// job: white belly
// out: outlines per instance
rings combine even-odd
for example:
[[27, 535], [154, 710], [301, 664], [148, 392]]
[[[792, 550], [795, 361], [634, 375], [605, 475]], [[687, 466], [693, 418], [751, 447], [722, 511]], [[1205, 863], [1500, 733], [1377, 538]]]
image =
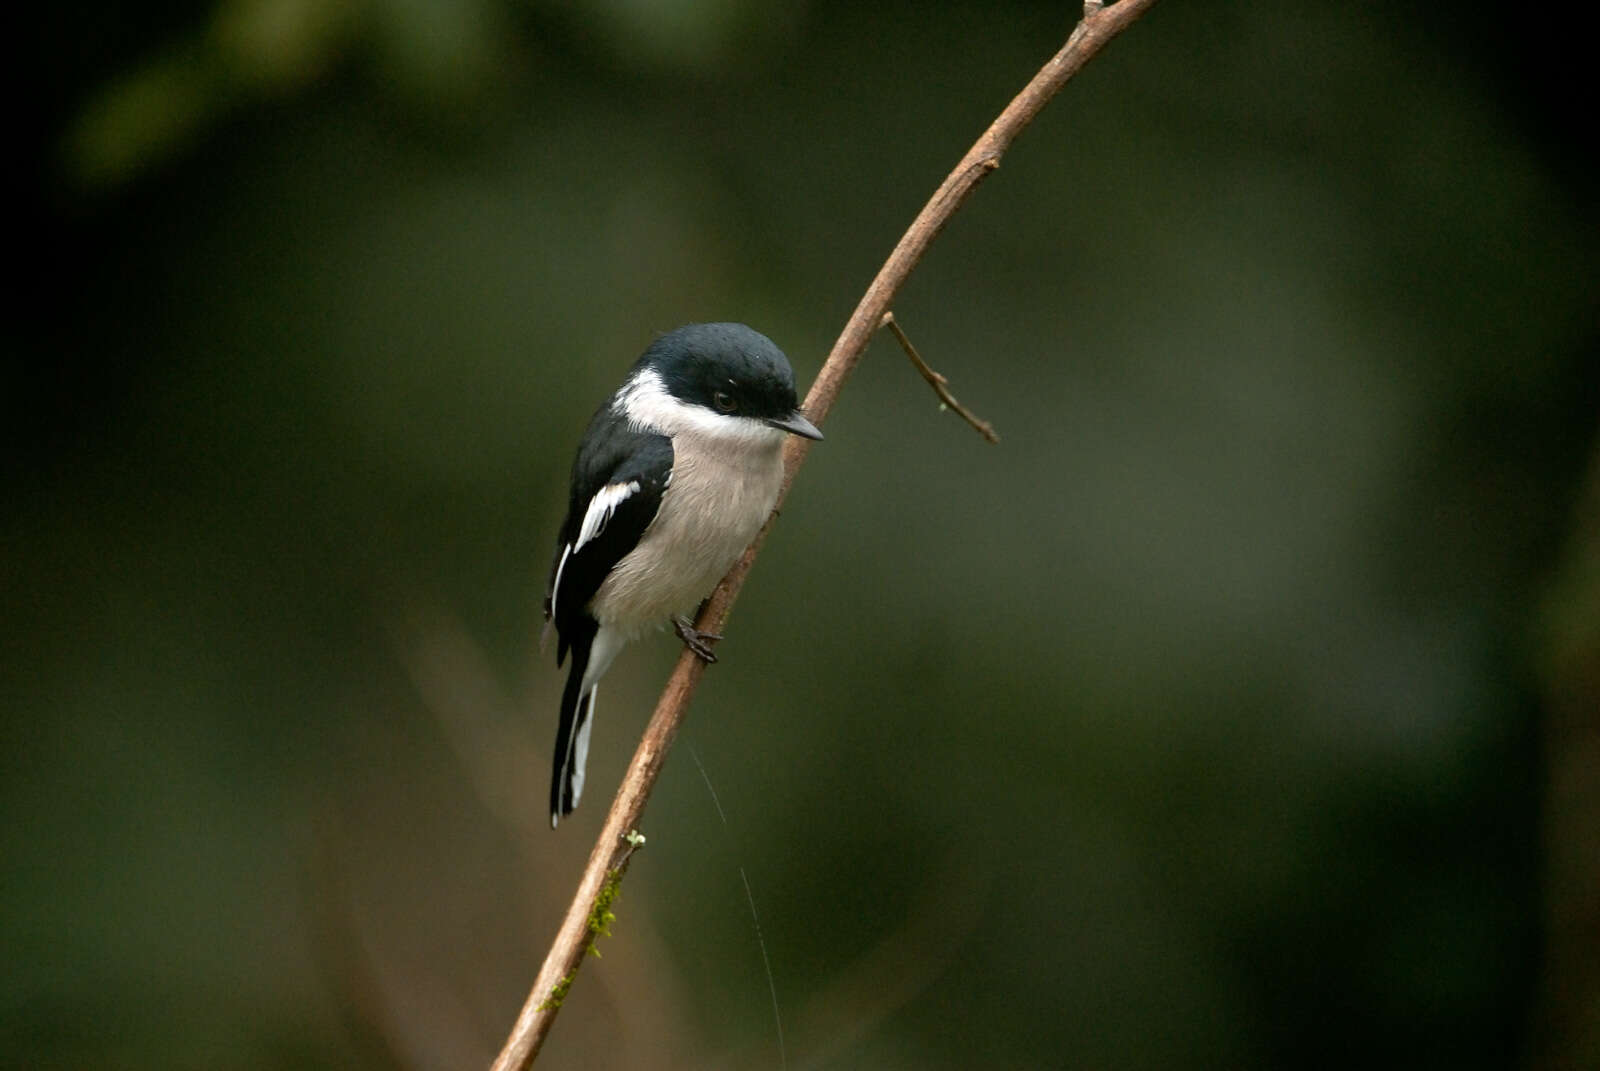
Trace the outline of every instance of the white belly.
[[774, 506], [783, 476], [781, 453], [783, 433], [774, 431], [769, 441], [752, 450], [749, 440], [736, 444], [686, 432], [674, 436], [674, 468], [657, 515], [638, 544], [609, 574], [589, 605], [600, 625], [629, 637], [676, 615], [690, 615], [753, 540]]

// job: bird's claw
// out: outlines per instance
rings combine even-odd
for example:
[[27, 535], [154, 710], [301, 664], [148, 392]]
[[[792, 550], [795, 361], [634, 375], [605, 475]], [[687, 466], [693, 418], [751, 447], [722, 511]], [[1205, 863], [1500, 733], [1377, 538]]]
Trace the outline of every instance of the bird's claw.
[[686, 647], [705, 663], [712, 664], [717, 663], [717, 657], [709, 645], [724, 638], [719, 634], [699, 631], [686, 618], [673, 618], [673, 624], [675, 631]]

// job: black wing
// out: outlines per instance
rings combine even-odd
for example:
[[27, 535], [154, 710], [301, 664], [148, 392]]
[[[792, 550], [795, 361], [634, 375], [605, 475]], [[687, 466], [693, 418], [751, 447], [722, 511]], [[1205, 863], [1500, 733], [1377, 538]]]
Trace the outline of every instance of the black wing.
[[613, 567], [635, 547], [656, 514], [671, 474], [674, 457], [670, 437], [638, 430], [608, 407], [596, 414], [574, 463], [568, 512], [562, 527], [550, 573], [545, 604], [546, 616], [559, 631], [558, 666], [563, 661], [570, 641], [589, 624], [587, 606]]

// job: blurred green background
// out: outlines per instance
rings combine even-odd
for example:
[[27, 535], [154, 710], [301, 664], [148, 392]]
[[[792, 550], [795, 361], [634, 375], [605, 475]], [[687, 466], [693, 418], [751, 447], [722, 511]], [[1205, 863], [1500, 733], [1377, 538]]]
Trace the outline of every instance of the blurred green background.
[[[914, 341], [1004, 440], [992, 448], [938, 406], [886, 337], [845, 391], [760, 561], [657, 792], [610, 940], [578, 981], [544, 1055], [555, 1068], [1593, 1067], [1598, 1053], [1600, 595], [1594, 177], [1562, 110], [1585, 59], [1575, 32], [1518, 29], [1500, 5], [1165, 2], [1114, 44], [1040, 117], [940, 240], [895, 307]], [[34, 14], [22, 40], [35, 68], [20, 124], [19, 296], [6, 372], [0, 650], [4, 745], [0, 1065], [39, 1068], [461, 1068], [487, 1065], [523, 999], [677, 645], [666, 635], [628, 651], [603, 691], [585, 806], [555, 834], [543, 822], [558, 673], [536, 646], [540, 600], [576, 436], [652, 334], [698, 319], [743, 319], [775, 338], [808, 383], [872, 273], [945, 171], [1064, 38], [1077, 11], [1068, 4], [318, 0], [63, 5]], [[746, 877], [782, 1013], [782, 1057]]]

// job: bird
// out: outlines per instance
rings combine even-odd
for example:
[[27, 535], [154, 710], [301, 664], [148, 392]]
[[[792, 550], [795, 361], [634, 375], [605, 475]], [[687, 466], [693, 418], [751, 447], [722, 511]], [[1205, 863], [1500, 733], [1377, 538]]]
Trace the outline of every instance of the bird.
[[689, 617], [756, 536], [776, 504], [783, 477], [782, 446], [790, 434], [820, 441], [823, 433], [800, 411], [789, 359], [768, 337], [741, 323], [698, 323], [661, 334], [638, 358], [617, 390], [594, 412], [572, 464], [568, 510], [560, 529], [544, 601], [545, 628], [557, 631], [557, 668], [572, 657], [560, 703], [550, 794], [551, 829], [576, 808], [582, 793], [598, 683], [621, 650], [644, 631], [670, 623], [684, 643], [707, 663], [716, 660], [709, 644], [721, 637], [695, 630]]

